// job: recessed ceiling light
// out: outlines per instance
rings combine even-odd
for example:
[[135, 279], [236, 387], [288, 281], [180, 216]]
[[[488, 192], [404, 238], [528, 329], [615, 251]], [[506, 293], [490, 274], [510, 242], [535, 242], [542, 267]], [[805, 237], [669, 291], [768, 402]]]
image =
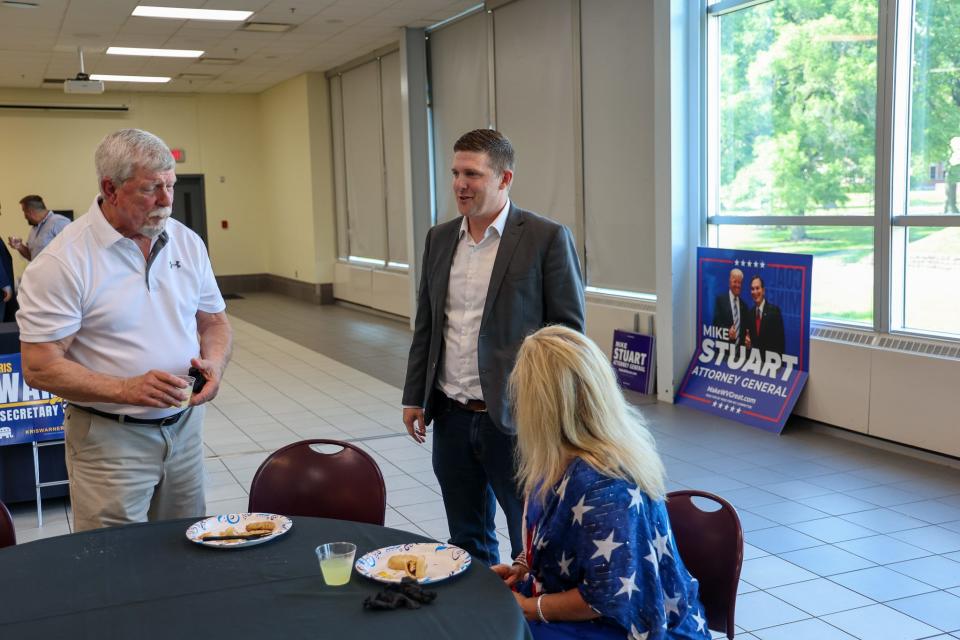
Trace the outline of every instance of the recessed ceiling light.
[[223, 10], [217, 10], [171, 7], [149, 6], [140, 5], [135, 8], [131, 14], [135, 16], [178, 19], [195, 20], [238, 21], [244, 21], [252, 15], [253, 11]]
[[34, 9], [38, 7], [38, 3], [18, 0], [3, 0], [2, 5], [13, 8], [30, 9]]
[[89, 79], [93, 80], [123, 82], [158, 83], [165, 83], [170, 81], [171, 77], [152, 76], [118, 75], [102, 74], [91, 74]]
[[198, 58], [205, 52], [201, 50], [161, 49], [144, 48], [124, 47], [116, 47], [110, 46], [105, 53], [112, 55], [140, 56], [161, 57], [188, 58]]

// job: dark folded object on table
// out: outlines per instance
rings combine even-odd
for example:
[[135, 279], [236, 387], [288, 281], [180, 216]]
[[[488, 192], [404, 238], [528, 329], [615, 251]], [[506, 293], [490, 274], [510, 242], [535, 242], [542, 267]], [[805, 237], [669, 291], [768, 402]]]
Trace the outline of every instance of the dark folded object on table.
[[430, 604], [437, 597], [437, 592], [424, 590], [413, 578], [406, 577], [398, 584], [389, 584], [380, 592], [365, 599], [363, 605], [365, 609], [378, 610], [392, 610], [400, 608], [418, 609], [423, 604]]

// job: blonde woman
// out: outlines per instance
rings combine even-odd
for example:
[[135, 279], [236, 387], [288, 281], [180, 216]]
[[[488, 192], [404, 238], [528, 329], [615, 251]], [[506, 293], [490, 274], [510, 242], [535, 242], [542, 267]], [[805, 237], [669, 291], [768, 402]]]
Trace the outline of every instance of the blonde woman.
[[664, 504], [664, 469], [651, 436], [622, 395], [607, 358], [588, 337], [562, 326], [548, 326], [527, 337], [521, 346], [510, 383], [518, 434], [518, 476], [526, 497], [524, 524], [524, 551], [511, 567], [496, 564], [492, 569], [519, 592], [515, 594], [536, 640], [558, 638], [703, 639], [710, 638], [695, 582], [679, 558]]

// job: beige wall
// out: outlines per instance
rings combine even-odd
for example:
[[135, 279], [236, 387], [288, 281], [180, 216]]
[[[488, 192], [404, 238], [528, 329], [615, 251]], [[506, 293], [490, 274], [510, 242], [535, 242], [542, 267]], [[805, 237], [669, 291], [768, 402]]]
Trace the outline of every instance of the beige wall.
[[[0, 102], [39, 103], [126, 104], [131, 108], [127, 113], [40, 112], [0, 111], [0, 200], [5, 214], [0, 218], [0, 233], [25, 235], [28, 230], [16, 202], [26, 193], [39, 193], [53, 209], [74, 209], [77, 216], [87, 210], [98, 189], [92, 160], [93, 150], [103, 135], [122, 127], [140, 127], [156, 133], [172, 147], [185, 149], [187, 161], [176, 166], [178, 174], [204, 173], [210, 250], [215, 270], [220, 275], [263, 272], [267, 269], [266, 252], [259, 240], [263, 200], [260, 180], [258, 96], [126, 94], [109, 92], [99, 96], [69, 96], [53, 91], [0, 90]], [[26, 262], [15, 256], [15, 271], [21, 273]], [[229, 230], [220, 229], [220, 220], [228, 220]]]
[[268, 271], [274, 274], [307, 282], [333, 282], [333, 263], [335, 259], [330, 145], [329, 106], [325, 79], [319, 74], [304, 74], [280, 84], [260, 94], [260, 122], [264, 144], [263, 153], [265, 183], [270, 185], [263, 220], [269, 221], [270, 235], [263, 240], [268, 246]]

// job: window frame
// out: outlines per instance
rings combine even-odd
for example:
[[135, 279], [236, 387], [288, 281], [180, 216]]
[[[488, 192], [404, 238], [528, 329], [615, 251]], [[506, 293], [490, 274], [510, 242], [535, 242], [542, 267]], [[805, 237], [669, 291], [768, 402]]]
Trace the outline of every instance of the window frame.
[[[719, 19], [723, 16], [752, 8], [773, 0], [721, 0], [707, 6], [705, 10], [706, 75], [705, 82], [705, 203], [701, 216], [702, 237], [708, 242], [711, 225], [873, 227], [874, 234], [873, 321], [870, 327], [874, 332], [920, 338], [960, 341], [960, 330], [949, 334], [905, 327], [906, 297], [906, 242], [911, 228], [960, 227], [960, 215], [922, 215], [908, 214], [913, 55], [913, 18], [916, 4], [911, 0], [876, 0], [878, 10], [877, 43], [876, 131], [874, 183], [874, 212], [868, 216], [753, 216], [719, 215], [719, 175], [720, 161], [719, 138], [720, 99], [719, 86]], [[812, 319], [811, 325], [852, 329], [863, 328], [863, 323], [833, 319]], [[897, 252], [896, 243], [901, 243], [904, 248]]]

